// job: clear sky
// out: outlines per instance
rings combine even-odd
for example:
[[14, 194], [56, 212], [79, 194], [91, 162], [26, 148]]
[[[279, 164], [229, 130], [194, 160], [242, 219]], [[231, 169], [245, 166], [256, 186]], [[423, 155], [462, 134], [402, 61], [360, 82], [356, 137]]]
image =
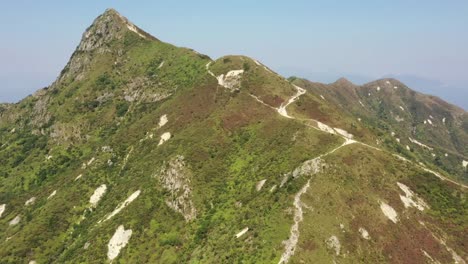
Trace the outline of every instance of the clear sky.
[[157, 1], [98, 1], [6, 0], [0, 2], [0, 21], [2, 28], [0, 43], [0, 102], [14, 102], [51, 83], [63, 68], [79, 41], [83, 32], [99, 14], [109, 7], [114, 8], [138, 26], [165, 42], [192, 48], [213, 58], [229, 54], [240, 54], [254, 57], [284, 75], [304, 76], [314, 81], [331, 82], [341, 75], [359, 83], [390, 75], [399, 76], [423, 92], [430, 92], [468, 109], [468, 71], [468, 0], [435, 1], [431, 0], [368, 0], [354, 1], [321, 0], [255, 1], [251, 0], [217, 1], [213, 0]]

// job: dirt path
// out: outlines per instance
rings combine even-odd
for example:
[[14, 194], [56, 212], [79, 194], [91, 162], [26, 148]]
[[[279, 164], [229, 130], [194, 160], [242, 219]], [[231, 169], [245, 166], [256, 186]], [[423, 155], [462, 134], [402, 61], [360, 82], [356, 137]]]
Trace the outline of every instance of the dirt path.
[[[338, 147], [330, 151], [315, 158], [315, 159], [319, 159], [333, 153], [341, 148], [354, 143], [362, 145], [375, 150], [384, 151], [381, 149], [352, 139], [345, 133], [335, 133], [335, 129], [334, 129], [313, 119], [300, 119], [290, 116], [287, 111], [287, 107], [294, 102], [299, 99], [300, 96], [306, 93], [306, 90], [300, 87], [293, 85], [297, 90], [296, 94], [290, 98], [286, 104], [282, 105], [278, 108], [274, 108], [253, 95], [251, 95], [254, 99], [264, 105], [274, 109], [281, 115], [287, 118], [292, 119], [309, 122], [312, 121], [316, 123], [318, 127], [313, 126], [309, 123], [306, 123], [307, 126], [320, 131], [341, 136], [344, 140], [344, 143]], [[287, 263], [294, 254], [299, 238], [300, 233], [299, 229], [299, 225], [303, 220], [303, 205], [301, 201], [301, 196], [306, 193], [310, 185], [310, 177], [307, 182], [294, 197], [294, 202], [293, 204], [295, 208], [294, 219], [294, 223], [290, 230], [290, 235], [289, 239], [283, 242], [285, 249], [278, 264]], [[468, 187], [464, 185], [451, 180], [435, 172], [423, 167], [419, 166], [422, 169], [433, 174], [441, 179], [454, 183], [464, 188]], [[405, 160], [416, 165], [418, 165], [413, 162], [406, 159]]]
[[300, 87], [294, 85], [294, 86], [297, 90], [297, 92], [295, 95], [290, 98], [286, 104], [282, 104], [277, 110], [278, 113], [286, 118], [295, 119], [294, 117], [289, 116], [289, 115], [286, 108], [292, 103], [299, 99], [300, 96], [306, 93], [306, 90]]
[[[294, 223], [290, 230], [290, 234], [289, 239], [283, 242], [285, 249], [280, 259], [279, 264], [288, 262], [291, 256], [293, 256], [298, 242], [300, 233], [299, 229], [299, 225], [303, 220], [303, 207], [305, 207], [301, 200], [301, 196], [306, 193], [310, 185], [310, 177], [307, 182], [294, 197], [294, 202], [293, 204], [295, 208], [294, 217]], [[330, 151], [315, 158], [314, 160], [319, 160], [324, 157], [333, 153], [341, 148], [357, 142], [353, 140], [346, 139], [344, 143], [338, 147]]]

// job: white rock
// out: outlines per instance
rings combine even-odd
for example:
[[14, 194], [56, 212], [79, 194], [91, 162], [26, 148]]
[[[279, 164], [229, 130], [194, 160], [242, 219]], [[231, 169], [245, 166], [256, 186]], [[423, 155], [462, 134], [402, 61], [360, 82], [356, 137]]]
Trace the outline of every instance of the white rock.
[[165, 62], [166, 61], [162, 61], [158, 67], [157, 69], [161, 69], [163, 66]]
[[389, 205], [384, 202], [380, 202], [380, 208], [384, 215], [390, 220], [395, 223], [399, 222], [398, 221], [398, 215], [396, 211]]
[[339, 255], [341, 250], [341, 245], [339, 240], [336, 236], [332, 235], [329, 239], [326, 240], [327, 247], [333, 250], [334, 250], [336, 255]]
[[89, 201], [91, 205], [92, 208], [95, 208], [102, 197], [105, 193], [107, 189], [107, 186], [104, 184], [103, 184], [97, 188], [94, 192], [92, 196], [91, 196]]
[[336, 134], [335, 130], [334, 130], [330, 127], [329, 126], [318, 121], [317, 120], [317, 125], [319, 129], [325, 132], [333, 134]]
[[93, 158], [92, 158], [87, 162], [87, 166], [91, 165], [95, 160], [94, 156]]
[[160, 140], [158, 144], [159, 147], [161, 145], [170, 139], [171, 138], [171, 134], [170, 132], [166, 132], [164, 133], [160, 136]]
[[322, 95], [319, 96], [324, 100], [325, 100], [324, 96]]
[[421, 249], [421, 250], [426, 258], [430, 261], [430, 263], [436, 264], [440, 264], [441, 263], [435, 260], [425, 251]]
[[401, 142], [400, 138], [396, 138], [396, 140], [399, 144]]
[[379, 86], [376, 88], [378, 92], [379, 91], [380, 91], [381, 88]]
[[21, 218], [18, 214], [16, 217], [9, 222], [9, 225], [12, 226], [16, 225], [20, 222]]
[[434, 149], [414, 139], [410, 138], [408, 139], [413, 143], [418, 145], [429, 150], [433, 150]]
[[259, 191], [261, 190], [264, 185], [266, 181], [266, 179], [264, 179], [260, 181], [256, 184], [256, 190]]
[[277, 185], [273, 185], [270, 189], [269, 192], [271, 193], [275, 191], [277, 187]]
[[446, 250], [451, 253], [452, 257], [453, 260], [455, 264], [466, 264], [465, 260], [456, 253], [453, 249], [449, 247], [444, 239], [436, 237], [432, 232], [433, 237], [437, 240], [438, 240], [441, 245], [445, 246]]
[[446, 122], [446, 120], [445, 116], [442, 120], [442, 121], [445, 125]]
[[219, 85], [229, 89], [237, 88], [237, 86], [239, 86], [241, 82], [241, 76], [244, 72], [244, 70], [231, 70], [233, 71], [229, 71], [226, 75], [222, 74], [216, 77]]
[[109, 153], [113, 152], [113, 149], [109, 146], [102, 146], [101, 149], [102, 152]]
[[28, 206], [34, 204], [36, 200], [36, 197], [32, 197], [25, 202], [25, 206]]
[[239, 238], [249, 231], [249, 228], [247, 227], [245, 228], [235, 235], [236, 238]]
[[55, 196], [57, 192], [57, 190], [54, 190], [48, 197], [47, 199], [49, 199]]
[[1, 204], [0, 207], [0, 218], [1, 218], [6, 208], [6, 204]]
[[108, 251], [107, 255], [108, 259], [112, 261], [113, 260], [120, 254], [121, 249], [123, 249], [128, 243], [129, 239], [130, 239], [132, 234], [132, 230], [131, 229], [127, 230], [125, 230], [123, 225], [120, 225], [112, 237], [108, 244]]
[[359, 228], [359, 232], [364, 239], [369, 240], [370, 238], [370, 236], [367, 230], [361, 227]]
[[406, 208], [414, 207], [421, 211], [422, 211], [426, 208], [428, 208], [427, 204], [420, 198], [416, 197], [416, 195], [411, 191], [409, 187], [399, 182], [397, 182], [398, 187], [405, 193], [405, 196], [401, 195], [400, 194], [400, 198]]
[[[110, 219], [121, 211], [137, 198], [140, 195], [141, 191], [139, 190], [133, 193], [122, 203], [110, 214], [103, 220], [104, 222]], [[97, 222], [99, 223], [103, 222], [101, 221]]]
[[462, 166], [465, 168], [467, 168], [468, 164], [468, 161], [463, 160], [462, 162]]
[[134, 26], [136, 25], [134, 25], [129, 22], [127, 22], [127, 28], [132, 31], [139, 35], [141, 37], [145, 39], [146, 39], [146, 37], [138, 31], [136, 27]]
[[293, 178], [297, 178], [303, 175], [313, 175], [321, 171], [323, 163], [322, 159], [318, 158], [313, 158], [315, 159], [308, 160], [304, 162], [299, 166], [292, 171], [292, 174]]
[[401, 106], [398, 107], [403, 111], [405, 111], [405, 109]]
[[393, 154], [393, 156], [397, 157], [398, 159], [403, 161], [408, 162], [409, 160], [397, 154]]
[[443, 156], [448, 157], [448, 153], [444, 153], [446, 154]]
[[429, 119], [427, 119], [427, 122], [431, 125], [433, 125], [433, 122]]
[[167, 124], [168, 120], [166, 113], [165, 115], [161, 116], [159, 122], [158, 127], [159, 125], [159, 129], [160, 128], [166, 124]]
[[407, 145], [406, 144], [406, 149], [409, 151], [412, 149]]
[[339, 134], [349, 139], [352, 139], [354, 136], [346, 131], [342, 129], [338, 128], [334, 128], [335, 131]]

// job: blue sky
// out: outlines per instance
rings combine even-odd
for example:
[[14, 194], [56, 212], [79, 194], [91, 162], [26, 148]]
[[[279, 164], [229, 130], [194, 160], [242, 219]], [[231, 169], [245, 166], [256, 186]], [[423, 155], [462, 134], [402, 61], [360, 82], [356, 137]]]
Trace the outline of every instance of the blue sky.
[[65, 65], [87, 26], [108, 7], [113, 7], [140, 27], [162, 40], [180, 46], [190, 47], [213, 58], [229, 54], [239, 54], [255, 57], [282, 74], [304, 76], [314, 81], [331, 82], [339, 77], [344, 76], [359, 83], [390, 75], [399, 76], [417, 90], [432, 93], [468, 109], [468, 80], [468, 0], [438, 1], [395, 1], [372, 0], [350, 1], [303, 1], [299, 0], [279, 1], [256, 1], [246, 0], [224, 1], [111, 1], [33, 1], [17, 0], [0, 2], [0, 22], [3, 26], [0, 44], [0, 101], [14, 102], [51, 83]]

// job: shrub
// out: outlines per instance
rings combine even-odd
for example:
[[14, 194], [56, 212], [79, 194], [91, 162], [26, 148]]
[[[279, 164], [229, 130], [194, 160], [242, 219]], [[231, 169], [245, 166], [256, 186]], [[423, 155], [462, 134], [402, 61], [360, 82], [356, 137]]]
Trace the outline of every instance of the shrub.
[[116, 107], [116, 113], [118, 117], [122, 117], [123, 116], [127, 113], [129, 106], [127, 102], [120, 102], [122, 103], [118, 103]]

